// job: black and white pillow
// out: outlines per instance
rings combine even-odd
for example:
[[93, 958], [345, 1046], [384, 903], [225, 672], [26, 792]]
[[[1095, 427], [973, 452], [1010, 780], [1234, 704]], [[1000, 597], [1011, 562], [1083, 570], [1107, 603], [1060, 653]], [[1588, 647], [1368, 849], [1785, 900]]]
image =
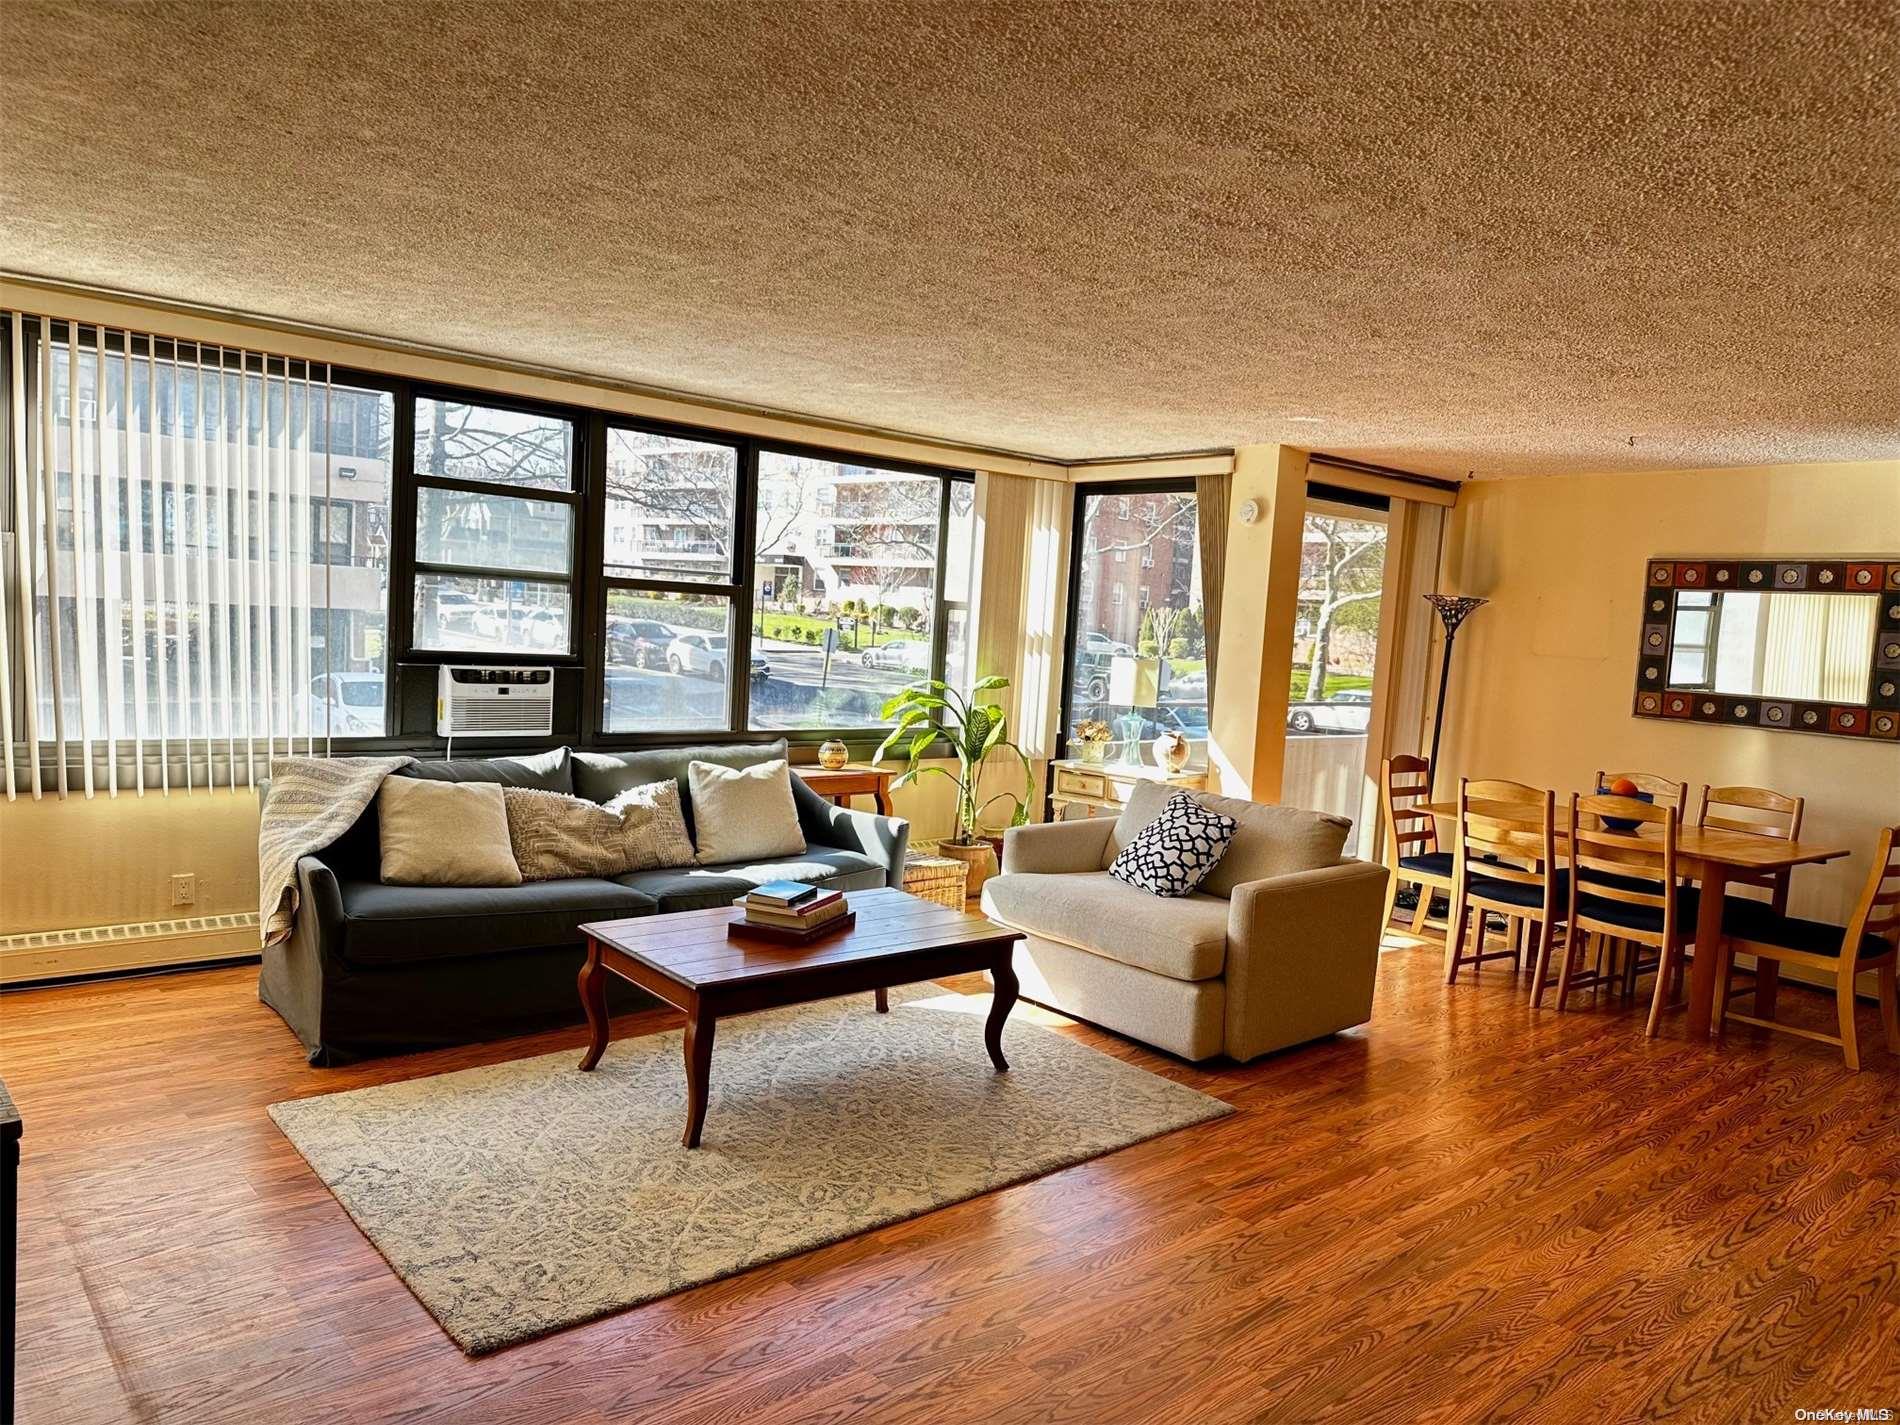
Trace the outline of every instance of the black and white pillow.
[[1128, 843], [1112, 862], [1109, 871], [1117, 879], [1161, 897], [1182, 897], [1194, 890], [1218, 863], [1236, 833], [1236, 819], [1207, 809], [1186, 792], [1177, 792], [1166, 804], [1161, 813]]

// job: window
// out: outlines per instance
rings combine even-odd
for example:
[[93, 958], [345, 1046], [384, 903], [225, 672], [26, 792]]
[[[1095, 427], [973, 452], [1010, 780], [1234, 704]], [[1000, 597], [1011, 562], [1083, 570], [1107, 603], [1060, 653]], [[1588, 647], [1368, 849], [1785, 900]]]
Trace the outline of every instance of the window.
[[[735, 680], [733, 612], [740, 589], [736, 571], [739, 452], [736, 446], [617, 428], [607, 430], [604, 542], [605, 630], [603, 731], [614, 733], [730, 730], [734, 725]], [[754, 685], [765, 675], [754, 655], [748, 675]]]
[[[147, 337], [23, 321], [19, 328], [29, 463], [12, 472], [38, 522], [50, 513], [58, 567], [46, 564], [44, 530], [21, 542], [29, 576], [32, 669], [15, 668], [41, 742], [83, 737], [172, 749], [195, 738], [218, 752], [215, 780], [223, 784], [253, 741], [304, 747], [306, 739], [386, 735], [388, 546], [367, 536], [388, 526], [394, 393], [329, 380], [321, 366], [202, 348]], [[330, 439], [337, 411], [348, 411], [359, 480], [339, 489]], [[50, 510], [30, 488], [45, 424], [51, 424]], [[208, 748], [201, 744], [194, 781], [203, 785]], [[140, 767], [133, 778], [153, 786], [158, 778]]]
[[1713, 686], [1715, 661], [1711, 654], [1718, 640], [1719, 608], [1712, 593], [1707, 591], [1684, 591], [1677, 594], [1670, 648], [1670, 660], [1667, 682], [1670, 687], [1707, 690]]
[[890, 698], [937, 667], [936, 613], [947, 482], [941, 477], [769, 450], [761, 452], [754, 512], [751, 727], [767, 730], [869, 728], [887, 723], [881, 709]]
[[559, 656], [575, 653], [572, 580], [578, 498], [576, 424], [566, 417], [434, 397], [416, 398], [413, 464], [416, 488], [416, 533], [412, 644], [417, 650]]
[[[1085, 552], [1072, 571], [1067, 724], [1093, 718], [1110, 724], [1116, 761], [1149, 763], [1148, 745], [1166, 728], [1186, 735], [1196, 764], [1205, 760], [1208, 733], [1205, 638], [1198, 554], [1196, 505], [1191, 485], [1181, 483], [1129, 493], [1078, 492], [1076, 546]], [[1140, 561], [1128, 561], [1130, 551], [1139, 551]]]

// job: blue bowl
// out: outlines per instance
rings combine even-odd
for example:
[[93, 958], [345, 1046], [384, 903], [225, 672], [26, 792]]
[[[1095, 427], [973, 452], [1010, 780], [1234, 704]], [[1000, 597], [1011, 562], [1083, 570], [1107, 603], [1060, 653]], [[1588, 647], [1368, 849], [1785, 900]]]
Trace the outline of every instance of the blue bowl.
[[[1643, 824], [1640, 820], [1606, 816], [1600, 817], [1605, 828], [1622, 833], [1636, 832]], [[1653, 794], [1640, 791], [1629, 795], [1629, 799], [1636, 800], [1653, 805], [1655, 799]], [[1605, 787], [1598, 787], [1598, 795], [1620, 795], [1611, 792]]]

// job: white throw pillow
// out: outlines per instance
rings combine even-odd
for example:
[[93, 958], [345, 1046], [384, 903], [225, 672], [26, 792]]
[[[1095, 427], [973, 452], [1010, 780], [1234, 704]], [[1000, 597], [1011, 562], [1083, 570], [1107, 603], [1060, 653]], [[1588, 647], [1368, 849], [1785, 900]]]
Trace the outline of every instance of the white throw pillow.
[[386, 884], [448, 886], [512, 886], [522, 884], [522, 875], [512, 850], [503, 787], [497, 783], [455, 783], [392, 775], [384, 780], [378, 797], [382, 879]]
[[806, 849], [792, 792], [789, 762], [781, 758], [743, 768], [731, 768], [696, 760], [688, 764], [688, 780], [697, 838], [697, 862], [702, 865], [755, 861], [803, 853]]
[[1160, 814], [1117, 854], [1109, 869], [1111, 876], [1163, 898], [1189, 895], [1205, 879], [1220, 860], [1236, 833], [1236, 819], [1206, 808], [1184, 791], [1171, 797]]

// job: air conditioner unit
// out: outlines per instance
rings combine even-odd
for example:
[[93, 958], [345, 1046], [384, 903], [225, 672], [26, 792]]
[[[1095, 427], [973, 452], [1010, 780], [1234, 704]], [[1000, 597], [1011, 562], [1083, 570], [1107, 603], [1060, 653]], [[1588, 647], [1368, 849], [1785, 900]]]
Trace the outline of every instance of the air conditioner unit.
[[436, 733], [445, 738], [549, 735], [553, 730], [553, 672], [547, 667], [498, 667], [443, 665], [439, 668]]

